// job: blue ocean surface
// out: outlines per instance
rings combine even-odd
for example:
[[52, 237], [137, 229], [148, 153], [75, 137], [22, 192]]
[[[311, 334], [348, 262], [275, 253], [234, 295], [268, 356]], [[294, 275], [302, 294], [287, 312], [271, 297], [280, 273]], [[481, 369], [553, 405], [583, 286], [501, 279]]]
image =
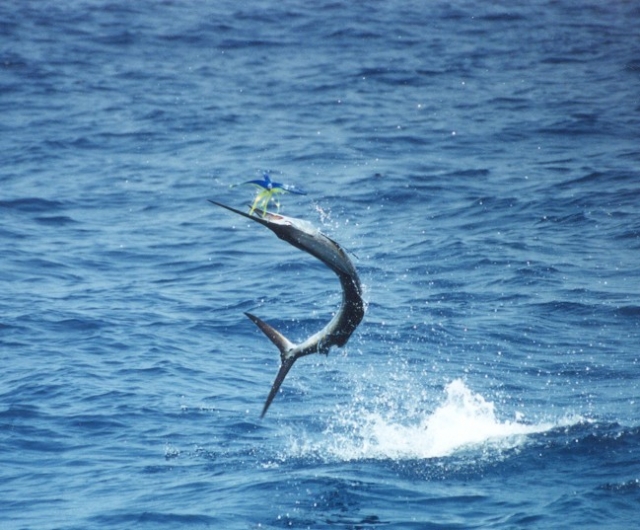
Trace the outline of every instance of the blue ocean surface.
[[[640, 5], [633, 1], [304, 1], [8, 0], [0, 3], [0, 520], [1, 529], [303, 529], [640, 529]], [[340, 283], [327, 267], [251, 221], [214, 206], [208, 198], [247, 211], [257, 190], [243, 183], [267, 172], [275, 180], [303, 188], [308, 195], [280, 194], [281, 213], [308, 221], [347, 248], [363, 282], [368, 312], [346, 347], [303, 358], [292, 369], [264, 420], [259, 415], [279, 364], [278, 351], [243, 313], [249, 310], [298, 342], [324, 327], [341, 304]]]

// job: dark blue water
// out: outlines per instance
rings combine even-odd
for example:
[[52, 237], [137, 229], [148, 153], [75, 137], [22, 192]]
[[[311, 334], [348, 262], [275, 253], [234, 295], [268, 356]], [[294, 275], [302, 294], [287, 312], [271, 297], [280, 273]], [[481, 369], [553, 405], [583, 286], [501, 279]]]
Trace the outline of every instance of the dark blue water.
[[[376, 528], [509, 529], [640, 528], [640, 6], [632, 1], [436, 2], [292, 2], [14, 1], [0, 3], [0, 518], [2, 529], [225, 528]], [[309, 195], [282, 195], [282, 212], [312, 222], [351, 251], [365, 288], [369, 311], [346, 348], [297, 362], [264, 420], [258, 417], [279, 363], [277, 351], [242, 313], [251, 310], [297, 341], [322, 328], [340, 303], [340, 284], [328, 269], [258, 226], [207, 203], [212, 198], [243, 209], [255, 198], [253, 188], [228, 186], [259, 177], [265, 169], [277, 180], [303, 187]]]

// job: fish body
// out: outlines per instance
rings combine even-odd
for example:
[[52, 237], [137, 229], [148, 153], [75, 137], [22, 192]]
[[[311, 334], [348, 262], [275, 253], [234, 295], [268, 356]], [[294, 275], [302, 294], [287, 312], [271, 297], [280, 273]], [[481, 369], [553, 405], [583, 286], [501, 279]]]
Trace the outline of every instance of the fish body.
[[286, 376], [297, 359], [315, 353], [327, 354], [332, 346], [344, 346], [365, 315], [365, 304], [363, 300], [361, 283], [356, 270], [348, 255], [340, 245], [306, 221], [269, 212], [260, 217], [249, 214], [215, 201], [210, 202], [252, 220], [268, 228], [281, 239], [319, 259], [337, 275], [341, 283], [343, 295], [340, 308], [325, 327], [302, 342], [297, 344], [289, 340], [281, 333], [258, 317], [250, 313], [245, 313], [278, 348], [280, 352], [281, 365], [262, 410], [261, 417], [265, 415]]

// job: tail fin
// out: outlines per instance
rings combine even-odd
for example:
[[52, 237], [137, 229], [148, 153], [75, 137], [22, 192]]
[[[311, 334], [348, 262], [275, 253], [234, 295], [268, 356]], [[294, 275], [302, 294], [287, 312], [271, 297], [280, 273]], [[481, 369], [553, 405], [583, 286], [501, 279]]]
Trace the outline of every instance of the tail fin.
[[253, 321], [260, 329], [278, 348], [280, 352], [282, 361], [284, 360], [286, 352], [292, 349], [295, 345], [274, 328], [259, 318], [249, 313], [244, 314]]
[[275, 379], [265, 403], [260, 417], [263, 418], [286, 376], [298, 357], [287, 357], [286, 355], [295, 345], [280, 333], [271, 326], [254, 315], [248, 313], [244, 314], [253, 321], [260, 329], [278, 348], [280, 352], [281, 361], [281, 365]]
[[295, 357], [284, 359], [277, 374], [268, 396], [266, 400], [261, 414], [261, 418], [264, 417], [271, 403], [275, 397], [281, 385], [289, 371], [293, 365], [296, 359]]

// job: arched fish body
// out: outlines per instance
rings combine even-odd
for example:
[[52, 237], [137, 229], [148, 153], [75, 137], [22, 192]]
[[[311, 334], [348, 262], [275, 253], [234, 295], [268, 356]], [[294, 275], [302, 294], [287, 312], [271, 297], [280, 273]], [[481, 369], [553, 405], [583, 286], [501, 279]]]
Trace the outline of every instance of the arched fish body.
[[218, 202], [209, 201], [217, 205], [254, 221], [270, 229], [281, 239], [317, 258], [328, 266], [339, 278], [343, 293], [341, 306], [329, 323], [321, 330], [298, 344], [293, 343], [273, 327], [254, 315], [245, 313], [280, 350], [281, 365], [263, 408], [261, 418], [265, 415], [286, 376], [296, 360], [303, 356], [315, 353], [327, 354], [332, 346], [343, 347], [363, 318], [365, 310], [360, 280], [353, 264], [342, 247], [306, 221], [268, 212], [262, 217], [248, 214]]

